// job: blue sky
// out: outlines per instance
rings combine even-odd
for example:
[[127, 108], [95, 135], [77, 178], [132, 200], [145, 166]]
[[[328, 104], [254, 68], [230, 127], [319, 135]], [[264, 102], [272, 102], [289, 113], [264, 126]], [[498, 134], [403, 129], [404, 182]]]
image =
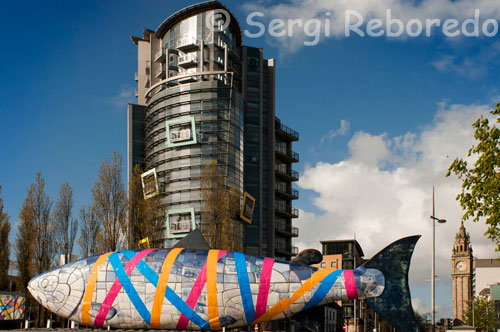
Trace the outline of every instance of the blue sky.
[[[296, 168], [301, 174], [301, 199], [295, 203], [303, 213], [296, 224], [301, 230], [298, 247], [312, 246], [319, 240], [307, 233], [308, 224], [320, 221], [330, 238], [357, 235], [368, 257], [399, 236], [409, 235], [407, 225], [392, 219], [413, 213], [409, 220], [423, 220], [414, 231], [424, 235], [417, 262], [426, 262], [429, 256], [429, 222], [431, 185], [437, 184], [438, 210], [450, 221], [438, 237], [438, 270], [443, 280], [438, 288], [439, 314], [451, 316], [450, 256], [454, 233], [458, 230], [460, 210], [454, 198], [459, 189], [457, 180], [443, 178], [448, 164], [472, 143], [470, 123], [500, 101], [499, 38], [447, 38], [438, 33], [430, 38], [343, 37], [337, 33], [322, 39], [317, 46], [302, 46], [299, 32], [294, 38], [275, 38], [267, 34], [257, 39], [243, 38], [246, 45], [264, 48], [264, 57], [277, 59], [276, 112], [283, 122], [300, 132], [300, 140], [294, 147], [302, 159]], [[0, 55], [0, 150], [3, 157], [0, 163], [0, 183], [6, 208], [15, 226], [27, 188], [40, 170], [46, 181], [48, 194], [55, 200], [61, 182], [68, 181], [75, 191], [75, 217], [80, 206], [90, 202], [90, 192], [100, 163], [115, 150], [126, 156], [126, 103], [134, 101], [134, 73], [136, 69], [136, 48], [130, 39], [131, 35], [141, 36], [144, 28], [155, 29], [169, 14], [196, 1], [54, 1], [49, 4], [25, 1], [3, 3], [0, 26], [4, 33]], [[329, 8], [336, 10], [336, 1], [312, 0], [307, 2], [291, 1], [287, 2], [265, 1], [255, 2], [223, 1], [239, 20], [243, 29], [253, 29], [244, 22], [249, 12], [259, 9], [266, 13], [263, 23], [272, 18], [316, 17]], [[426, 311], [429, 305], [428, 265], [412, 273], [419, 309]], [[479, 255], [486, 258], [495, 255], [489, 242], [483, 238], [481, 225], [468, 225]], [[435, 13], [437, 17], [454, 17], [445, 13], [458, 9], [465, 1], [439, 1], [442, 8]], [[434, 13], [420, 1], [404, 13], [421, 18]], [[373, 17], [379, 15], [367, 1], [360, 1], [356, 9]], [[336, 181], [339, 174], [358, 179], [370, 174], [362, 183]], [[327, 186], [316, 179], [326, 177], [333, 180]], [[500, 9], [484, 15], [498, 19]], [[331, 209], [324, 201], [344, 204]], [[379, 185], [389, 191], [383, 194], [374, 190]], [[463, 11], [459, 11], [466, 17], [473, 17], [473, 12]], [[482, 9], [483, 0], [471, 2]], [[394, 1], [404, 7], [406, 1]], [[367, 205], [349, 204], [366, 201]], [[416, 207], [401, 210], [406, 205]], [[401, 191], [408, 200], [401, 199]]]

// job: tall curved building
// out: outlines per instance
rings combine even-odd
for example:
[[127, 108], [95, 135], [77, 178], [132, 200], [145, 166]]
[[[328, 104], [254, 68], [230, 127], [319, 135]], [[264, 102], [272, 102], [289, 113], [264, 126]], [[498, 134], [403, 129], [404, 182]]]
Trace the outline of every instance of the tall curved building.
[[[205, 166], [214, 161], [219, 171], [224, 174], [225, 184], [247, 193], [257, 199], [251, 221], [237, 221], [244, 223], [244, 250], [250, 253], [289, 258], [295, 250], [291, 245], [291, 237], [296, 236], [296, 228], [291, 227], [291, 220], [297, 213], [291, 206], [291, 199], [297, 198], [291, 184], [297, 177], [291, 169], [292, 157], [291, 142], [298, 139], [298, 135], [288, 133], [274, 115], [274, 61], [263, 58], [261, 49], [242, 46], [242, 34], [238, 22], [228, 9], [217, 1], [209, 1], [187, 7], [171, 15], [155, 31], [145, 30], [142, 37], [131, 37], [138, 49], [138, 69], [135, 76], [137, 104], [128, 104], [128, 159], [129, 177], [135, 164], [140, 164], [146, 172], [144, 180], [154, 183], [152, 192], [159, 194], [167, 214], [165, 225], [165, 245], [169, 247], [203, 222], [203, 202], [200, 185], [200, 177]], [[280, 230], [276, 231], [275, 218], [279, 219]]]

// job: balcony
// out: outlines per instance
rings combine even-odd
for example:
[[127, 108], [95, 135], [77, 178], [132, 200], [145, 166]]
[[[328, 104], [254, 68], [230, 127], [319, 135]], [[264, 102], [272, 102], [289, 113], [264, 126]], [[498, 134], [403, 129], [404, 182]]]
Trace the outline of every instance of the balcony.
[[299, 232], [298, 228], [284, 223], [278, 222], [275, 226], [276, 232], [281, 233], [281, 235], [287, 236], [290, 237], [298, 237], [299, 233]]
[[275, 149], [276, 155], [289, 162], [290, 162], [294, 163], [299, 161], [299, 154], [293, 151], [287, 149], [286, 145], [277, 143], [275, 146]]
[[299, 210], [295, 208], [294, 208], [290, 205], [285, 204], [277, 202], [275, 202], [275, 212], [282, 215], [286, 217], [293, 218], [298, 218], [299, 214]]
[[166, 70], [165, 66], [162, 65], [157, 69], [155, 77], [161, 79], [165, 79], [166, 77]]
[[278, 242], [276, 242], [275, 246], [275, 250], [277, 254], [278, 253], [284, 256], [294, 256], [298, 254], [298, 248], [294, 246], [288, 246]]
[[283, 124], [280, 122], [276, 122], [276, 132], [283, 135], [283, 136], [287, 137], [291, 140], [294, 141], [298, 141], [299, 139], [299, 133], [296, 131]]
[[135, 97], [138, 97], [139, 95], [139, 93], [138, 88], [135, 88]]
[[172, 61], [168, 63], [168, 66], [170, 70], [174, 70], [177, 71], [178, 69], [178, 65], [177, 61]]
[[[197, 81], [197, 77], [193, 76], [190, 75], [190, 76], [183, 77], [181, 76], [178, 80], [179, 83], [188, 83], [195, 82]], [[181, 75], [183, 74], [179, 74]]]
[[192, 36], [184, 36], [177, 40], [176, 46], [178, 50], [185, 51], [195, 49], [199, 48], [198, 47], [198, 43], [197, 39]]
[[281, 196], [287, 199], [291, 199], [294, 200], [299, 198], [299, 191], [293, 188], [289, 189], [286, 184], [277, 184], [275, 187], [275, 192]]
[[198, 61], [198, 59], [197, 54], [191, 53], [193, 54], [187, 54], [183, 56], [180, 56], [178, 61], [178, 65], [184, 67], [196, 66]]
[[276, 175], [280, 176], [287, 181], [298, 181], [299, 179], [299, 174], [297, 171], [289, 169], [283, 164], [276, 166], [275, 171]]
[[139, 78], [138, 72], [135, 72], [134, 76], [134, 80], [137, 82]]
[[166, 58], [166, 50], [162, 49], [158, 51], [155, 55], [154, 60], [156, 62], [164, 62]]

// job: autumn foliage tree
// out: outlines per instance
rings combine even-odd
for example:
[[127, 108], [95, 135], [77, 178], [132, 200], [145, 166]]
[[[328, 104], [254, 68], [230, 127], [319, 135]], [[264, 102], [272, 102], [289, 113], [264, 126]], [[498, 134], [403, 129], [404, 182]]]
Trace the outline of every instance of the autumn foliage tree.
[[92, 206], [83, 206], [80, 208], [79, 215], [81, 233], [78, 242], [80, 246], [80, 253], [81, 257], [87, 257], [96, 255], [98, 253], [96, 249], [98, 244], [98, 243], [102, 243], [100, 230], [101, 226], [99, 221], [98, 221], [94, 210]]
[[100, 167], [97, 180], [96, 180], [92, 189], [92, 205], [97, 219], [101, 225], [103, 234], [100, 238], [97, 244], [97, 251], [104, 252], [115, 251], [119, 249], [122, 244], [125, 237], [126, 231], [127, 196], [122, 177], [122, 157], [114, 151], [111, 164], [106, 157]]
[[128, 192], [128, 230], [129, 234], [128, 245], [129, 249], [138, 249], [138, 243], [141, 239], [148, 238], [152, 247], [160, 247], [164, 236], [165, 219], [166, 211], [166, 206], [162, 204], [161, 199], [159, 195], [146, 199], [144, 196], [141, 175], [144, 171], [139, 165], [135, 165], [132, 176], [129, 181]]
[[53, 261], [55, 252], [54, 233], [55, 227], [51, 215], [52, 203], [45, 191], [45, 180], [42, 178], [41, 173], [37, 173], [35, 181], [29, 188], [23, 209], [26, 218], [32, 220], [34, 232], [30, 236], [31, 240], [34, 241], [34, 255], [35, 271], [39, 274], [50, 269]]
[[[44, 272], [51, 268], [55, 253], [55, 248], [54, 237], [55, 229], [51, 214], [52, 203], [45, 191], [45, 182], [40, 173], [37, 173], [35, 183], [31, 184], [29, 188], [20, 213], [20, 220], [16, 242], [16, 253], [17, 261], [20, 277], [20, 286], [26, 288], [30, 279], [36, 274]], [[39, 327], [44, 322], [46, 313], [40, 305], [36, 304], [38, 314], [36, 315]]]
[[[11, 227], [8, 214], [4, 210], [4, 204], [2, 198], [0, 197], [0, 254], [0, 290], [9, 290], [9, 286], [8, 277], [10, 249], [9, 240], [9, 236]], [[3, 188], [0, 185], [0, 195]]]
[[17, 235], [15, 245], [15, 251], [19, 274], [19, 283], [18, 288], [23, 289], [27, 288], [28, 283], [33, 276], [34, 272], [33, 266], [34, 252], [34, 242], [31, 240], [35, 229], [30, 207], [31, 203], [29, 201], [28, 197], [26, 197], [19, 215], [19, 219]]
[[456, 158], [450, 166], [446, 176], [450, 176], [453, 172], [462, 182], [462, 191], [458, 194], [457, 199], [464, 210], [463, 220], [471, 218], [475, 223], [483, 218], [488, 227], [485, 235], [497, 245], [497, 251], [500, 250], [500, 129], [496, 127], [500, 122], [500, 102], [494, 110], [490, 112], [496, 119], [494, 124], [490, 124], [490, 120], [486, 118], [481, 117], [471, 125], [475, 129], [474, 137], [478, 143], [469, 149], [467, 156], [477, 158], [473, 165], [469, 165], [467, 161], [462, 159]]
[[213, 162], [205, 167], [200, 178], [201, 192], [202, 198], [204, 203], [202, 213], [202, 219], [201, 230], [211, 248], [230, 250], [242, 250], [242, 227], [241, 223], [238, 219], [238, 215], [240, 210], [240, 203], [241, 191], [226, 185], [224, 174], [218, 170], [216, 163], [212, 161]]
[[64, 255], [65, 261], [68, 264], [71, 260], [75, 239], [78, 227], [78, 220], [72, 217], [72, 213], [74, 204], [73, 195], [73, 191], [70, 185], [67, 182], [62, 184], [59, 192], [59, 196], [56, 202], [53, 216], [55, 224], [55, 231], [57, 250], [61, 255]]

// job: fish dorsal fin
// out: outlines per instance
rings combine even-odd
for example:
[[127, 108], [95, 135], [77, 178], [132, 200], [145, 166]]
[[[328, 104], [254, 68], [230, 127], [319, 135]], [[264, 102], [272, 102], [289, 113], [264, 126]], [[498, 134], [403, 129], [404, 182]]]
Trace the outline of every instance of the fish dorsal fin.
[[314, 249], [306, 249], [302, 251], [295, 257], [295, 258], [291, 260], [292, 263], [306, 265], [310, 266], [309, 265], [321, 263], [323, 259], [323, 256], [318, 250]]
[[181, 239], [173, 248], [196, 249], [200, 249], [209, 250], [211, 249], [204, 237], [199, 229], [194, 229], [194, 230], [190, 232], [187, 236]]

